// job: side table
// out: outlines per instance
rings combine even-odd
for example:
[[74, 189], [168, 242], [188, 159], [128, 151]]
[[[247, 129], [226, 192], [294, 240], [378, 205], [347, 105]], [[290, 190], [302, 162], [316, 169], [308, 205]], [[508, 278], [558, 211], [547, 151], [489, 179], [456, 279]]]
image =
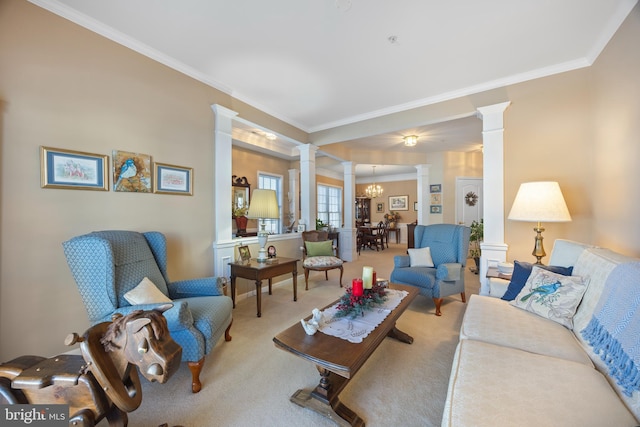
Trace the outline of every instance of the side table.
[[235, 308], [236, 286], [236, 277], [254, 280], [256, 285], [257, 307], [257, 317], [261, 317], [261, 288], [263, 279], [268, 279], [269, 295], [272, 295], [272, 278], [284, 274], [291, 273], [293, 281], [293, 300], [297, 302], [297, 265], [298, 259], [288, 258], [275, 258], [275, 263], [260, 263], [255, 259], [251, 259], [248, 263], [236, 262], [229, 263], [230, 267], [231, 283], [231, 295], [234, 309]]
[[[395, 227], [391, 228], [391, 227], [386, 231], [390, 232], [394, 232], [396, 243], [397, 244], [399, 244], [401, 239], [400, 238], [400, 229], [399, 227]], [[388, 239], [388, 236], [387, 237]]]
[[488, 267], [486, 275], [488, 279], [489, 287], [489, 295], [493, 297], [500, 298], [503, 296], [507, 289], [511, 279], [512, 275], [508, 274], [500, 273], [497, 267]]

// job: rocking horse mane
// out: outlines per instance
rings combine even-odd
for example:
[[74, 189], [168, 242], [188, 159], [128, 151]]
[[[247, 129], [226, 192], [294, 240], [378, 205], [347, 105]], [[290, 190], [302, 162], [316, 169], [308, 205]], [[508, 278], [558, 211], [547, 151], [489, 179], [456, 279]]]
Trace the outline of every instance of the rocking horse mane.
[[149, 318], [152, 322], [150, 324], [152, 328], [154, 336], [158, 340], [162, 339], [166, 330], [164, 326], [166, 321], [161, 312], [155, 311], [150, 311], [136, 310], [124, 316], [121, 316], [114, 319], [107, 329], [100, 341], [107, 352], [119, 350], [121, 348], [115, 343], [120, 332], [125, 329], [125, 326], [129, 321], [139, 317]]

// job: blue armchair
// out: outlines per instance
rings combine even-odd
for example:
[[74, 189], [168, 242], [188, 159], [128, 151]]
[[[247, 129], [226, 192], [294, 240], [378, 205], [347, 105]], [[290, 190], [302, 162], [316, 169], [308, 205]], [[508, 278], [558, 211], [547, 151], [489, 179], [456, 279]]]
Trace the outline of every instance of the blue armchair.
[[110, 320], [114, 313], [127, 314], [137, 309], [147, 310], [161, 304], [155, 303], [129, 304], [124, 294], [135, 288], [146, 277], [166, 296], [172, 300], [174, 307], [164, 313], [172, 337], [182, 348], [182, 361], [187, 361], [192, 375], [192, 392], [197, 393], [202, 387], [199, 377], [203, 366], [205, 355], [210, 353], [218, 340], [224, 335], [227, 342], [231, 340], [229, 333], [232, 321], [232, 299], [222, 294], [223, 279], [213, 277], [171, 282], [167, 275], [167, 252], [165, 236], [158, 232], [141, 233], [130, 231], [98, 231], [73, 238], [63, 243], [64, 253], [80, 293], [91, 325]]
[[416, 266], [411, 266], [411, 259], [409, 255], [394, 256], [394, 268], [390, 277], [391, 282], [419, 287], [421, 295], [433, 298], [436, 308], [436, 315], [441, 316], [441, 305], [444, 297], [460, 293], [462, 302], [466, 302], [464, 274], [469, 248], [470, 227], [450, 224], [435, 224], [431, 225], [416, 225], [414, 232], [414, 243], [416, 249], [429, 247], [434, 267]]

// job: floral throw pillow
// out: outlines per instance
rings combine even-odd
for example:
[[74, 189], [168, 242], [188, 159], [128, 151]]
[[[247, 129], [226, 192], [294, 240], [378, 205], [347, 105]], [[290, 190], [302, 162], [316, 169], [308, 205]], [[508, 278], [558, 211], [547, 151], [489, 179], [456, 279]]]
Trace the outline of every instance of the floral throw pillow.
[[572, 320], [576, 310], [587, 288], [587, 283], [581, 276], [565, 276], [534, 266], [530, 275], [521, 291], [510, 304], [554, 321], [570, 329], [574, 329]]

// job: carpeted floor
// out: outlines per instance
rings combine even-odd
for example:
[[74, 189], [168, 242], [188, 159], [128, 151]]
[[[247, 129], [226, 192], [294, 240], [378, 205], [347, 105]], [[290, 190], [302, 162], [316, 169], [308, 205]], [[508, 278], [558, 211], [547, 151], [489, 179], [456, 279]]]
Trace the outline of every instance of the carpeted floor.
[[[271, 340], [277, 333], [310, 314], [313, 308], [321, 308], [339, 297], [345, 291], [338, 286], [339, 271], [330, 271], [328, 283], [321, 272], [311, 272], [308, 292], [304, 290], [304, 278], [298, 281], [298, 301], [293, 303], [290, 283], [274, 287], [273, 295], [262, 294], [262, 318], [257, 318], [255, 296], [238, 299], [231, 331], [232, 342], [219, 342], [213, 352], [207, 356], [202, 375], [203, 390], [195, 395], [190, 393], [190, 373], [185, 363], [167, 384], [152, 384], [143, 379], [143, 401], [141, 407], [129, 415], [129, 425], [133, 427], [157, 426], [166, 423], [170, 426], [179, 425], [186, 427], [227, 426], [249, 427], [256, 426], [335, 426], [333, 422], [290, 402], [289, 397], [300, 388], [313, 388], [318, 384], [319, 374], [311, 363], [276, 348]], [[466, 305], [461, 303], [459, 295], [446, 298], [442, 308], [443, 315], [436, 318], [434, 304], [430, 299], [418, 296], [397, 322], [397, 327], [415, 338], [412, 346], [389, 338], [384, 341], [342, 392], [340, 400], [361, 416], [368, 426], [440, 426], [452, 359], [457, 342], [460, 324]], [[356, 262], [346, 262], [343, 283], [347, 287], [353, 277], [361, 276], [363, 265], [374, 266], [378, 277], [389, 278], [393, 265], [393, 256], [405, 253], [406, 246], [390, 244], [390, 248], [379, 252], [365, 250]], [[479, 277], [466, 271], [467, 297], [479, 290]]]

